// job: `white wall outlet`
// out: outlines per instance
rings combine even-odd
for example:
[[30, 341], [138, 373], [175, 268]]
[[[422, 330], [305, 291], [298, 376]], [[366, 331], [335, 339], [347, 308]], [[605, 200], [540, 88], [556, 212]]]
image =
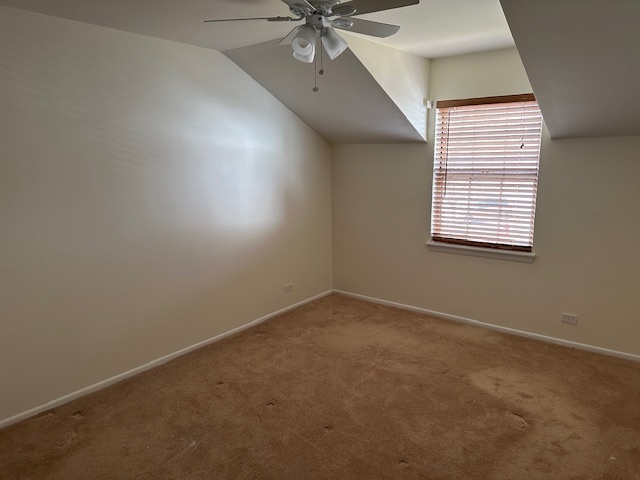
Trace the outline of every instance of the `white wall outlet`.
[[285, 284], [284, 288], [284, 292], [287, 293], [293, 291], [293, 283], [288, 283], [290, 284]]
[[561, 322], [570, 324], [575, 325], [577, 325], [578, 321], [578, 315], [565, 313], [561, 313]]

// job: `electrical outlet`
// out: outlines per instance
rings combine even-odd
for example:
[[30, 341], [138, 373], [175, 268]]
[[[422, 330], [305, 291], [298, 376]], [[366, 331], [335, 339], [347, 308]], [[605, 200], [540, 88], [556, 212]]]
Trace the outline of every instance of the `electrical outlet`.
[[578, 315], [565, 313], [561, 313], [561, 322], [570, 324], [575, 325], [577, 325], [578, 321]]
[[293, 283], [288, 283], [290, 284], [285, 284], [284, 288], [284, 292], [287, 293], [293, 291]]

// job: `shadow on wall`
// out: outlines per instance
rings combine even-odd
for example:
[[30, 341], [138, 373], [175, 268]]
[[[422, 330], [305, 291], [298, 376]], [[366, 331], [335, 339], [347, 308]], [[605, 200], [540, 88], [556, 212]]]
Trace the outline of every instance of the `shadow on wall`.
[[[0, 378], [7, 393], [0, 406], [0, 420], [225, 331], [331, 287], [330, 149], [327, 143], [219, 52], [0, 7], [0, 137], [3, 149], [0, 167], [2, 270], [0, 281], [0, 348], [6, 361], [0, 365]], [[302, 286], [286, 298], [281, 287], [293, 279]]]

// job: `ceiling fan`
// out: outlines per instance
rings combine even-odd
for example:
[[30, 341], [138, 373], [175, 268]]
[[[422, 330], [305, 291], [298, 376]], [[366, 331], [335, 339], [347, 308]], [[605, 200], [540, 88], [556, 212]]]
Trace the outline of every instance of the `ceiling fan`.
[[333, 30], [337, 29], [382, 38], [390, 36], [398, 32], [399, 26], [355, 18], [352, 17], [359, 15], [418, 4], [420, 0], [354, 0], [343, 3], [339, 0], [281, 0], [288, 5], [291, 13], [295, 16], [258, 17], [227, 19], [206, 20], [205, 23], [234, 21], [259, 20], [265, 20], [269, 22], [296, 22], [304, 20], [305, 24], [296, 27], [280, 41], [279, 45], [292, 45], [294, 58], [305, 63], [312, 63], [314, 60], [317, 37], [321, 39], [322, 45], [331, 60], [337, 58], [348, 46], [347, 42]]

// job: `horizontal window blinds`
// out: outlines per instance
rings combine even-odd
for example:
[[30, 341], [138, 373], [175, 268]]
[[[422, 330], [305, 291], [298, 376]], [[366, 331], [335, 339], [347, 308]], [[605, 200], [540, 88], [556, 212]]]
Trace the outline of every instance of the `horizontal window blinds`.
[[483, 102], [479, 99], [438, 102], [434, 166], [432, 215], [431, 219], [432, 239], [436, 241], [486, 247], [528, 251], [532, 249], [542, 122], [541, 113], [533, 95], [520, 95], [512, 97], [493, 97]]

